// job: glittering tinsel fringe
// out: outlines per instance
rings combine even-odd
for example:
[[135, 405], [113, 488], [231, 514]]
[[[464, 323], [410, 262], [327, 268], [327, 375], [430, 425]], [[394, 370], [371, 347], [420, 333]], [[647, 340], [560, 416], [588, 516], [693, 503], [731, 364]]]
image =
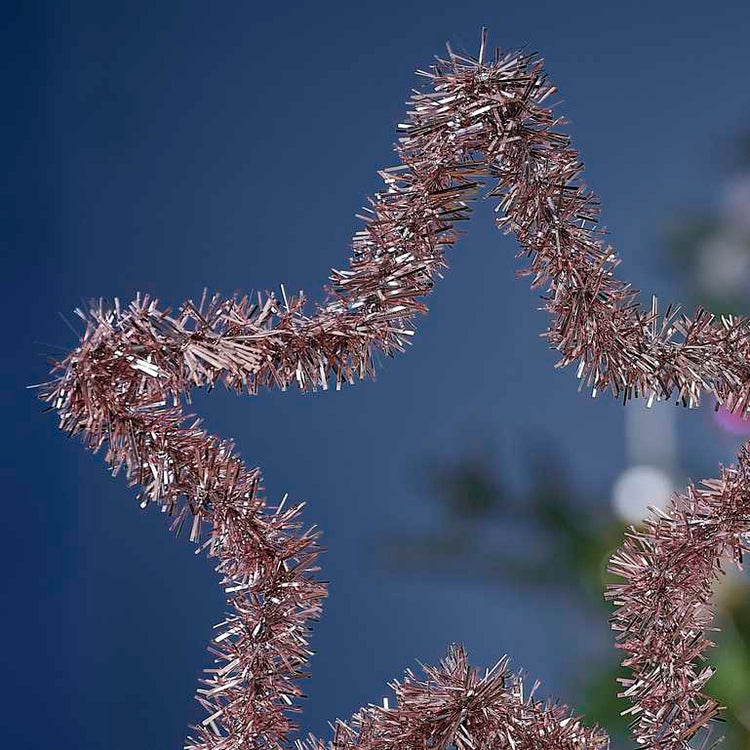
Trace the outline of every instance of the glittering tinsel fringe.
[[[575, 363], [583, 386], [621, 398], [667, 399], [694, 407], [705, 390], [736, 413], [750, 412], [750, 369], [746, 320], [697, 311], [691, 318], [670, 307], [660, 315], [655, 299], [645, 310], [632, 287], [613, 276], [619, 261], [597, 228], [598, 200], [581, 180], [582, 165], [548, 100], [554, 93], [535, 54], [497, 52], [487, 60], [485, 34], [477, 59], [451, 53], [422, 75], [428, 87], [413, 94], [396, 149], [401, 165], [380, 171], [385, 187], [364, 211], [348, 269], [333, 272], [326, 300], [308, 312], [303, 294], [203, 299], [170, 312], [144, 296], [124, 307], [99, 304], [80, 314], [87, 326], [79, 346], [55, 366], [55, 379], [43, 387], [42, 397], [58, 412], [61, 430], [82, 436], [91, 450], [102, 450], [113, 473], [123, 470], [130, 485], [139, 485], [141, 505], [156, 504], [216, 559], [230, 608], [210, 646], [214, 660], [196, 696], [208, 714], [186, 743], [189, 750], [232, 750], [288, 747], [308, 662], [309, 625], [319, 616], [327, 587], [317, 577], [318, 533], [301, 525], [299, 505], [269, 507], [260, 495], [260, 471], [242, 464], [230, 443], [209, 435], [182, 410], [192, 387], [223, 386], [252, 394], [266, 388], [323, 389], [373, 376], [374, 355], [403, 352], [435, 280], [446, 267], [445, 253], [457, 239], [455, 223], [470, 218], [470, 203], [484, 182], [498, 202], [499, 226], [517, 236], [533, 288], [541, 290], [551, 322], [544, 338], [561, 354], [559, 366]], [[642, 747], [684, 749], [720, 708], [701, 692], [712, 671], [702, 663], [711, 619], [710, 590], [722, 558], [740, 562], [750, 524], [748, 497], [750, 455], [743, 449], [736, 467], [674, 499], [671, 507], [630, 532], [610, 565], [623, 580], [607, 592], [618, 608], [612, 623], [631, 672], [621, 694], [632, 702], [634, 734]], [[348, 723], [338, 722], [328, 745], [312, 739], [297, 743], [311, 750], [425, 748], [600, 749], [609, 745], [605, 732], [584, 727], [563, 707], [537, 702], [503, 661], [484, 675], [469, 667], [463, 650], [454, 646], [440, 666], [394, 684], [396, 705], [364, 708]]]

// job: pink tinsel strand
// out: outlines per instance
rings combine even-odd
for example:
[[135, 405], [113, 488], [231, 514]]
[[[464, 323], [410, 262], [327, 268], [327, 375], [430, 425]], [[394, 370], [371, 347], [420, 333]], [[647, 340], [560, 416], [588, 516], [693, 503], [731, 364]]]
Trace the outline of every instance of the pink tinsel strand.
[[[596, 228], [598, 200], [581, 181], [582, 165], [546, 101], [555, 89], [546, 82], [540, 58], [520, 53], [500, 54], [486, 62], [484, 36], [478, 60], [453, 54], [425, 73], [432, 90], [413, 94], [397, 150], [402, 165], [379, 172], [387, 188], [375, 196], [354, 239], [349, 270], [334, 271], [327, 301], [306, 314], [303, 296], [216, 297], [197, 306], [188, 301], [173, 314], [148, 298], [111, 309], [101, 303], [84, 315], [88, 327], [79, 347], [57, 365], [57, 379], [46, 386], [42, 397], [58, 411], [62, 430], [82, 434], [91, 450], [105, 448], [108, 465], [139, 486], [143, 504], [155, 503], [172, 516], [177, 530], [192, 516], [191, 539], [199, 541], [204, 523], [211, 529], [203, 545], [217, 558], [231, 610], [210, 647], [216, 659], [197, 695], [209, 715], [186, 745], [193, 749], [278, 748], [286, 746], [307, 663], [309, 623], [319, 615], [326, 587], [316, 579], [317, 533], [300, 527], [299, 507], [268, 508], [259, 495], [260, 472], [243, 466], [229, 443], [208, 435], [181, 410], [191, 388], [217, 384], [250, 393], [269, 387], [313, 389], [372, 376], [376, 351], [391, 355], [405, 348], [434, 279], [446, 267], [445, 252], [456, 240], [455, 222], [467, 219], [481, 179], [495, 180], [489, 194], [499, 199], [499, 225], [518, 236], [533, 288], [542, 289], [551, 324], [544, 336], [562, 355], [559, 367], [578, 361], [578, 375], [588, 387], [623, 397], [668, 398], [693, 407], [706, 389], [735, 414], [748, 414], [750, 386], [746, 319], [713, 316], [699, 309], [691, 319], [670, 308], [660, 317], [655, 298], [647, 311], [638, 305], [636, 292], [612, 275], [619, 261]], [[681, 748], [718, 710], [701, 692], [709, 674], [694, 667], [708, 643], [705, 637], [707, 590], [718, 556], [740, 549], [747, 513], [738, 506], [747, 481], [742, 453], [733, 492], [726, 493], [726, 475], [689, 512], [678, 504], [667, 517], [628, 540], [611, 565], [627, 581], [610, 594], [621, 605], [614, 621], [635, 676], [624, 691], [638, 715], [634, 733], [643, 747]], [[582, 727], [555, 707], [527, 709], [517, 683], [487, 678], [480, 691], [458, 650], [420, 688], [408, 677], [394, 710], [363, 709], [350, 725], [340, 724], [332, 748], [462, 747], [597, 748], [606, 746], [606, 735]], [[447, 690], [458, 703], [435, 703], [433, 689], [458, 672], [464, 681]], [[406, 699], [414, 688], [426, 707], [419, 711]], [[681, 569], [665, 573], [678, 551]]]

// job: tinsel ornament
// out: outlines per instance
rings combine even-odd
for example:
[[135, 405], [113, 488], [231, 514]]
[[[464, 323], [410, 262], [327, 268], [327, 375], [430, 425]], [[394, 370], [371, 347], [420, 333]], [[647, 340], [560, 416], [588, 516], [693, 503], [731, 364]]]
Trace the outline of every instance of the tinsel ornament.
[[[497, 201], [498, 226], [516, 236], [532, 288], [540, 291], [551, 322], [543, 337], [560, 353], [559, 367], [575, 364], [583, 387], [621, 399], [670, 399], [692, 408], [707, 391], [734, 415], [750, 413], [750, 369], [747, 319], [698, 311], [689, 317], [670, 305], [661, 315], [655, 298], [644, 308], [632, 286], [614, 277], [619, 260], [597, 227], [599, 201], [581, 180], [582, 164], [548, 99], [555, 93], [536, 54], [497, 51], [489, 58], [484, 32], [477, 58], [450, 53], [419, 74], [427, 86], [412, 95], [396, 148], [401, 165], [379, 171], [385, 185], [364, 211], [362, 228], [354, 234], [349, 268], [333, 272], [325, 300], [309, 308], [303, 295], [214, 296], [170, 310], [143, 296], [126, 305], [98, 303], [78, 313], [87, 327], [78, 346], [55, 366], [53, 379], [40, 391], [66, 433], [80, 435], [89, 449], [103, 452], [108, 467], [139, 488], [140, 505], [156, 504], [214, 559], [230, 606], [209, 647], [213, 659], [196, 694], [207, 715], [184, 745], [191, 750], [282, 749], [290, 746], [308, 661], [310, 624], [319, 616], [327, 588], [317, 577], [318, 531], [302, 526], [299, 504], [270, 506], [260, 494], [261, 472], [242, 463], [230, 442], [208, 434], [183, 409], [191, 389], [221, 385], [253, 395], [267, 388], [326, 389], [372, 376], [374, 355], [401, 353], [414, 333], [416, 321], [457, 237], [455, 222], [467, 220], [482, 183]], [[713, 670], [704, 662], [712, 619], [710, 594], [723, 561], [740, 564], [750, 529], [750, 453], [743, 447], [736, 465], [673, 498], [667, 510], [656, 512], [639, 529], [632, 528], [609, 566], [621, 578], [606, 594], [618, 606], [612, 622], [629, 674], [619, 694], [631, 703], [633, 733], [640, 747], [681, 750], [718, 714], [719, 706], [702, 692]], [[491, 671], [472, 669], [462, 648], [453, 645], [441, 665], [393, 684], [395, 705], [366, 706], [348, 722], [337, 722], [331, 740], [296, 740], [299, 750], [395, 750], [430, 749], [599, 750], [609, 746], [606, 732], [585, 726], [564, 707], [536, 699], [503, 658]]]

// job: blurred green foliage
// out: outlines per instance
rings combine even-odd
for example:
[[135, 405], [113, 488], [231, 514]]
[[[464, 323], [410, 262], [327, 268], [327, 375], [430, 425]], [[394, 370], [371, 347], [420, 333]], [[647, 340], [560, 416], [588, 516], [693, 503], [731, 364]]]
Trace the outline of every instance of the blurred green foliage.
[[[615, 580], [607, 571], [607, 560], [622, 541], [627, 525], [615, 516], [608, 498], [583, 498], [573, 491], [560, 464], [559, 456], [547, 448], [545, 452], [531, 452], [534, 461], [528, 472], [529, 488], [525, 493], [509, 494], [497, 473], [498, 456], [489, 451], [468, 454], [449, 463], [443, 461], [428, 472], [432, 494], [441, 501], [443, 522], [430, 533], [403, 535], [392, 540], [389, 549], [390, 561], [401, 570], [426, 570], [434, 574], [454, 574], [489, 580], [501, 580], [528, 587], [563, 587], [572, 593], [577, 606], [601, 608], [602, 617], [609, 617], [612, 607], [602, 599], [606, 584]], [[729, 750], [750, 750], [750, 598], [747, 577], [730, 573], [722, 582], [717, 593], [717, 648], [710, 656], [719, 673], [710, 681], [710, 692], [727, 708], [724, 746]], [[629, 705], [618, 697], [617, 677], [626, 674], [619, 666], [619, 653], [614, 647], [599, 660], [595, 669], [586, 664], [584, 673], [576, 675], [569, 702], [589, 721], [605, 726], [612, 738], [614, 748], [627, 746], [628, 720], [619, 713]], [[477, 545], [478, 528], [490, 526], [521, 526], [528, 538], [543, 539], [545, 544], [535, 545], [536, 557], [515, 555], [502, 544]]]

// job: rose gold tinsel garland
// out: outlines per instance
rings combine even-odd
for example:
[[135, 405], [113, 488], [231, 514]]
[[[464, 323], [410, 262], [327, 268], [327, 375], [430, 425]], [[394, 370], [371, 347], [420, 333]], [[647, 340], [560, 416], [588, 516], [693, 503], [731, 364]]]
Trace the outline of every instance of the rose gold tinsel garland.
[[[187, 742], [187, 749], [287, 748], [309, 655], [309, 626], [319, 615], [327, 587], [315, 577], [318, 533], [301, 527], [298, 506], [269, 507], [259, 494], [260, 471], [243, 465], [230, 443], [209, 435], [182, 410], [191, 388], [217, 385], [254, 394], [265, 387], [321, 389], [372, 376], [374, 354], [402, 352], [435, 279], [446, 266], [445, 253], [457, 239], [454, 222], [467, 219], [481, 180], [493, 181], [489, 194], [498, 198], [499, 225], [518, 237], [534, 289], [541, 289], [552, 321], [544, 336], [561, 354], [560, 367], [577, 361], [582, 385], [623, 398], [674, 399], [693, 407], [705, 389], [736, 414], [750, 412], [750, 357], [747, 320], [698, 312], [692, 317], [639, 307], [636, 292], [612, 275], [619, 261], [596, 227], [599, 202], [581, 181], [582, 165], [546, 101], [553, 91], [536, 56], [520, 53], [485, 55], [485, 34], [477, 60], [452, 53], [425, 73], [430, 90], [414, 93], [397, 148], [402, 165], [379, 172], [387, 187], [375, 196], [354, 239], [349, 269], [333, 272], [327, 300], [308, 314], [304, 298], [271, 295], [187, 302], [174, 313], [143, 297], [124, 308], [99, 305], [80, 315], [88, 325], [79, 346], [56, 366], [56, 379], [44, 387], [43, 398], [59, 413], [61, 430], [82, 436], [91, 450], [103, 449], [113, 473], [123, 469], [130, 485], [139, 485], [142, 505], [154, 503], [173, 518], [172, 529], [190, 525], [190, 538], [216, 558], [231, 609], [209, 646], [215, 659], [197, 694], [208, 715]], [[712, 671], [702, 663], [711, 618], [710, 591], [722, 558], [740, 561], [750, 527], [750, 454], [743, 448], [736, 467], [674, 499], [671, 507], [630, 532], [610, 566], [624, 581], [607, 592], [618, 608], [612, 622], [632, 673], [621, 694], [632, 702], [634, 736], [643, 747], [682, 749], [718, 713], [718, 706], [701, 692]], [[504, 662], [482, 675], [468, 666], [464, 652], [455, 646], [440, 666], [394, 684], [396, 706], [363, 708], [350, 723], [339, 722], [328, 746], [334, 749], [483, 748], [599, 750], [609, 743], [602, 730], [584, 728], [565, 708], [534, 700]], [[326, 744], [312, 738], [299, 746], [322, 749]]]

